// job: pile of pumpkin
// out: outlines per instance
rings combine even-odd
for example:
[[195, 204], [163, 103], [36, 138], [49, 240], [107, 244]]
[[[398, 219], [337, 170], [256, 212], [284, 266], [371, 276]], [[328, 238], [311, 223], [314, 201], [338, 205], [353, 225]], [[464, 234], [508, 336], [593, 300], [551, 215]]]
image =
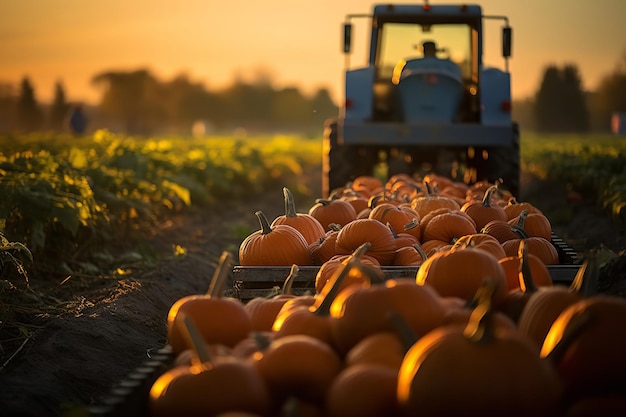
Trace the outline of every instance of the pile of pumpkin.
[[[550, 224], [538, 209], [507, 194], [498, 184], [478, 183], [471, 187], [434, 176], [420, 183], [400, 175], [383, 184], [366, 176], [312, 206], [308, 213], [296, 213], [292, 194], [285, 188], [285, 214], [270, 222], [261, 212], [257, 212], [261, 228], [244, 239], [239, 250], [240, 265], [292, 265], [281, 293], [247, 301], [223, 296], [225, 278], [231, 271], [234, 257], [225, 251], [207, 293], [178, 299], [168, 313], [168, 341], [177, 358], [173, 367], [158, 378], [150, 392], [150, 411], [152, 416], [448, 416], [452, 415], [511, 416], [567, 416], [626, 415], [626, 334], [621, 327], [626, 319], [626, 299], [594, 293], [599, 264], [593, 256], [585, 260], [571, 286], [553, 285], [547, 265], [558, 263], [558, 255], [550, 240]], [[295, 296], [289, 291], [301, 265], [320, 265], [314, 294]], [[383, 267], [395, 265], [419, 265], [416, 276], [387, 279]]]

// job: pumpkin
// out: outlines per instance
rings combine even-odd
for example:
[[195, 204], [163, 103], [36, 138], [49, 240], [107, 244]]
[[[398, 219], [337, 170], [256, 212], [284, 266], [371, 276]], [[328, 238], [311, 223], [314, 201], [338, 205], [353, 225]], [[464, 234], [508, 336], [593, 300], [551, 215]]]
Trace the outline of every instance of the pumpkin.
[[290, 265], [295, 264], [302, 266], [311, 265], [312, 261], [307, 241], [300, 232], [293, 227], [285, 224], [281, 224], [271, 227], [265, 214], [261, 211], [256, 211], [256, 215], [259, 221], [261, 229], [247, 236], [240, 245], [239, 252], [239, 265], [247, 266]]
[[354, 191], [367, 190], [371, 194], [383, 188], [383, 183], [379, 178], [372, 176], [364, 175], [360, 175], [355, 178], [352, 182], [351, 187]]
[[521, 244], [525, 241], [522, 240], [519, 246], [517, 256], [506, 256], [498, 261], [502, 266], [504, 270], [507, 282], [508, 289], [511, 290], [519, 289], [521, 286], [520, 274], [524, 274], [526, 270], [521, 267], [526, 264], [529, 269], [530, 275], [535, 286], [540, 287], [553, 286], [552, 278], [548, 269], [541, 259], [534, 255], [529, 253], [525, 244]]
[[[224, 284], [233, 263], [232, 254], [226, 251], [221, 254], [219, 263], [212, 278], [210, 286], [206, 294], [190, 295], [178, 299], [169, 309], [167, 319], [167, 338], [173, 352], [177, 354], [189, 348], [181, 322], [178, 318], [179, 315], [189, 317], [195, 324], [207, 344], [222, 344], [232, 347], [247, 336], [252, 329], [252, 321], [242, 302], [238, 299], [230, 297], [222, 297]], [[213, 319], [216, 317], [229, 317], [228, 321]]]
[[296, 213], [295, 204], [293, 196], [290, 190], [286, 186], [283, 189], [285, 209], [285, 213], [282, 215], [275, 218], [271, 224], [272, 228], [278, 225], [288, 225], [293, 227], [300, 232], [307, 242], [308, 245], [316, 241], [325, 235], [325, 229], [317, 219], [307, 213]]
[[519, 202], [514, 198], [509, 200], [507, 204], [502, 207], [507, 215], [508, 221], [520, 215], [521, 212], [525, 210], [529, 213], [542, 213], [541, 210], [532, 204], [527, 202]]
[[382, 331], [395, 331], [393, 325], [388, 318], [389, 312], [396, 312], [404, 318], [419, 336], [424, 334], [441, 323], [444, 316], [444, 311], [439, 298], [434, 290], [427, 286], [417, 286], [412, 278], [387, 279], [384, 283], [364, 287], [352, 286], [345, 289], [339, 293], [331, 306], [331, 330], [338, 350], [344, 354], [366, 337], [374, 333]]
[[427, 223], [423, 230], [422, 237], [422, 241], [425, 242], [429, 240], [437, 240], [447, 242], [451, 244], [457, 239], [465, 235], [471, 234], [475, 234], [477, 231], [473, 223], [465, 215], [459, 214], [460, 212], [451, 211], [436, 215]]
[[396, 253], [394, 258], [393, 265], [398, 266], [419, 266], [427, 259], [427, 255], [423, 249], [421, 248], [419, 244], [416, 243], [411, 245], [401, 247], [396, 249]]
[[[529, 300], [538, 290], [530, 265], [529, 256], [527, 252], [527, 248], [524, 241], [522, 240], [519, 247], [518, 262], [518, 283], [517, 287], [510, 289], [507, 295], [499, 308], [517, 324], [522, 311]], [[542, 269], [537, 269], [548, 274], [549, 285], [552, 285], [550, 276], [544, 264]], [[542, 264], [540, 260], [537, 261]]]
[[489, 284], [480, 289], [486, 294], [481, 296], [466, 326], [451, 325], [438, 327], [420, 338], [411, 347], [405, 356], [398, 374], [397, 396], [403, 415], [428, 416], [452, 416], [469, 415], [492, 416], [549, 416], [558, 415], [562, 386], [556, 371], [550, 364], [540, 359], [535, 349], [514, 333], [496, 333], [491, 317], [493, 313], [492, 296], [498, 285]]
[[321, 224], [325, 231], [329, 230], [329, 225], [335, 223], [344, 226], [351, 221], [356, 219], [357, 214], [353, 206], [347, 201], [337, 198], [331, 199], [316, 199], [315, 204], [310, 207], [308, 214], [317, 219]]
[[270, 331], [277, 315], [287, 301], [295, 297], [291, 292], [293, 282], [297, 277], [299, 270], [298, 266], [293, 264], [289, 274], [285, 281], [279, 294], [268, 296], [270, 297], [256, 297], [252, 299], [245, 304], [245, 308], [250, 316], [252, 321], [252, 327], [254, 331]]
[[317, 241], [309, 245], [309, 250], [311, 254], [313, 265], [321, 265], [328, 260], [337, 254], [335, 245], [340, 226], [336, 224], [329, 225], [330, 230], [321, 238]]
[[490, 235], [479, 233], [474, 233], [462, 236], [456, 240], [452, 246], [451, 250], [460, 250], [468, 248], [474, 248], [486, 251], [499, 259], [505, 258], [506, 256], [505, 252], [498, 240]]
[[[320, 294], [325, 285], [333, 276], [337, 270], [344, 267], [351, 259], [355, 258], [359, 259], [362, 263], [376, 267], [380, 267], [379, 262], [374, 258], [366, 254], [367, 250], [372, 246], [368, 243], [365, 243], [358, 248], [350, 255], [336, 255], [321, 265], [316, 275], [315, 282], [316, 293]], [[344, 287], [356, 283], [361, 283], [362, 281], [361, 277], [357, 274], [349, 274], [344, 280], [341, 286]], [[381, 269], [380, 273], [383, 274]]]
[[185, 329], [185, 333], [198, 357], [198, 365], [172, 367], [159, 376], [150, 388], [148, 404], [151, 416], [162, 417], [217, 415], [229, 411], [237, 411], [263, 415], [267, 415], [271, 408], [271, 399], [268, 387], [258, 371], [248, 362], [231, 357], [212, 358], [205, 347], [197, 329], [190, 318], [179, 316], [178, 320]]
[[318, 404], [323, 404], [330, 386], [343, 367], [342, 360], [332, 347], [316, 338], [308, 335], [289, 335], [271, 341], [266, 349], [253, 355], [251, 362], [266, 382], [279, 403], [292, 396], [300, 399]]
[[466, 213], [475, 221], [477, 230], [481, 230], [486, 224], [493, 220], [507, 220], [508, 218], [502, 207], [492, 203], [493, 194], [497, 191], [497, 186], [492, 186], [486, 191], [482, 200], [478, 201], [469, 201], [461, 207], [461, 211]]
[[350, 190], [352, 191], [348, 192], [341, 195], [339, 198], [350, 203], [354, 208], [357, 215], [364, 210], [368, 209], [368, 198], [362, 191], [358, 192]]
[[382, 265], [390, 265], [393, 261], [395, 254], [396, 245], [395, 240], [391, 231], [385, 224], [373, 219], [357, 219], [342, 227], [338, 234], [335, 245], [337, 254], [350, 254], [363, 244], [368, 242], [372, 245], [367, 254], [374, 258]]
[[604, 295], [596, 295], [580, 301], [566, 308], [553, 323], [546, 337], [540, 355], [553, 363], [564, 383], [566, 401], [576, 400], [582, 396], [595, 393], [624, 392], [624, 377], [626, 373], [626, 332], [622, 331], [623, 325], [626, 320], [626, 300], [620, 297]]
[[502, 243], [502, 246], [507, 256], [514, 256], [518, 253], [521, 240], [523, 239], [526, 243], [528, 247], [528, 253], [535, 255], [543, 261], [545, 265], [554, 265], [559, 264], [559, 256], [557, 251], [552, 242], [541, 237], [529, 237], [527, 238], [513, 239]]
[[346, 367], [338, 374], [331, 385], [326, 398], [326, 415], [330, 417], [340, 417], [351, 416], [368, 417], [393, 416], [398, 414], [398, 404], [396, 398], [397, 371], [391, 368], [370, 362]]
[[404, 343], [400, 336], [395, 332], [389, 331], [381, 331], [365, 337], [349, 350], [345, 356], [345, 365], [349, 366], [366, 363], [376, 364], [388, 367], [397, 371], [408, 348]]
[[528, 237], [524, 230], [519, 227], [517, 223], [513, 224], [509, 223], [509, 221], [499, 219], [497, 220], [493, 220], [487, 223], [479, 232], [485, 234], [495, 237], [500, 243], [510, 240], [524, 238]]
[[434, 289], [441, 297], [457, 297], [470, 300], [486, 280], [493, 280], [497, 288], [494, 297], [494, 303], [502, 302], [508, 291], [504, 271], [495, 256], [485, 251], [473, 248], [467, 248], [462, 250], [448, 250], [437, 252], [424, 261], [418, 270], [416, 276], [416, 282], [420, 285], [427, 285]]
[[428, 182], [424, 182], [429, 193], [425, 196], [417, 197], [411, 201], [411, 207], [419, 214], [420, 218], [424, 217], [427, 214], [432, 211], [443, 208], [447, 208], [451, 210], [459, 210], [460, 206], [457, 201], [449, 197], [441, 196], [433, 193]]
[[547, 217], [540, 213], [530, 213], [526, 210], [524, 210], [516, 217], [509, 220], [509, 223], [523, 230], [530, 237], [542, 237], [550, 242], [552, 235], [552, 231], [551, 224]]
[[599, 278], [599, 261], [597, 256], [588, 256], [579, 268], [577, 273], [569, 287], [560, 285], [549, 287], [542, 287], [542, 291], [537, 291], [527, 302], [520, 316], [518, 323], [518, 329], [521, 334], [534, 345], [541, 348], [552, 325], [562, 311], [571, 305], [585, 298], [591, 297], [597, 293], [597, 285]]
[[[280, 312], [273, 324], [272, 329], [276, 334], [276, 338], [284, 337], [295, 334], [305, 334], [316, 338], [331, 346], [334, 341], [330, 329], [330, 316], [329, 311], [332, 303], [339, 292], [344, 288], [343, 284], [347, 277], [357, 272], [356, 277], [352, 279], [352, 285], [362, 286], [370, 284], [369, 277], [365, 278], [361, 277], [358, 269], [353, 266], [361, 263], [358, 255], [352, 257], [335, 272], [322, 289], [316, 298], [316, 302], [309, 307], [296, 308]], [[365, 264], [361, 266], [365, 269]]]
[[[470, 216], [463, 212], [459, 210], [452, 209], [446, 208], [440, 208], [442, 209], [437, 209], [430, 212], [423, 217], [421, 219], [419, 223], [421, 230], [421, 234], [423, 235], [425, 229], [429, 222], [435, 217], [440, 214], [451, 213], [463, 216], [469, 220], [473, 225], [476, 230], [476, 225], [474, 221]], [[421, 239], [421, 241], [425, 239]]]
[[384, 224], [389, 224], [393, 229], [395, 231], [399, 232], [403, 230], [404, 226], [414, 221], [419, 221], [420, 217], [418, 213], [409, 207], [405, 206], [394, 205], [389, 203], [384, 203], [373, 208], [368, 217], [379, 221]]

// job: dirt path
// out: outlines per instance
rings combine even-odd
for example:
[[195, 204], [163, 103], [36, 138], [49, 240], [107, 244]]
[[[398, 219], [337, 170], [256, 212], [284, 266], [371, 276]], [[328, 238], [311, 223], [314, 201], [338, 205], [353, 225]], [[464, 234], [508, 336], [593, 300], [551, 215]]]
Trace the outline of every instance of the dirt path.
[[[222, 250], [236, 251], [244, 235], [259, 228], [254, 211], [262, 209], [271, 219], [283, 212], [282, 191], [276, 190], [275, 195], [253, 201], [248, 206], [232, 204], [219, 210], [203, 213], [192, 213], [172, 219], [156, 230], [150, 244], [155, 251], [170, 258], [151, 270], [131, 275], [124, 279], [82, 291], [66, 314], [60, 317], [40, 315], [34, 324], [38, 328], [0, 373], [0, 408], [2, 416], [86, 416], [86, 406], [100, 402], [104, 395], [131, 370], [145, 362], [151, 354], [166, 344], [166, 314], [173, 302], [186, 295], [205, 292]], [[525, 177], [522, 185], [525, 192], [519, 198], [533, 202], [550, 215], [570, 216], [571, 220], [554, 226], [556, 233], [579, 251], [602, 244], [616, 251], [626, 246], [623, 234], [619, 235], [605, 214], [591, 205], [572, 199], [572, 195], [561, 185], [541, 183], [530, 177]], [[320, 191], [313, 184], [310, 198], [299, 199], [299, 211], [306, 210]], [[186, 248], [186, 255], [177, 257], [172, 256], [174, 244]]]

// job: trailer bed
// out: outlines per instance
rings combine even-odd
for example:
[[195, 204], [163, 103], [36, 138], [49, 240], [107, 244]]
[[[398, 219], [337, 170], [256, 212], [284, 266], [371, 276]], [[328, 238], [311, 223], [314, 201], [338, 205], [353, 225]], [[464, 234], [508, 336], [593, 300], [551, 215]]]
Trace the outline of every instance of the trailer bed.
[[[267, 296], [281, 286], [290, 272], [290, 266], [234, 266], [225, 295], [237, 298], [245, 302], [253, 298]], [[551, 241], [557, 250], [559, 257], [559, 265], [549, 265], [548, 269], [554, 283], [558, 285], [569, 285], [574, 278], [579, 268], [579, 255], [560, 238], [553, 234]], [[299, 295], [308, 293], [315, 294], [315, 279], [320, 266], [299, 266], [299, 272], [293, 284], [292, 294]], [[415, 277], [419, 268], [418, 266], [382, 266], [386, 279]]]

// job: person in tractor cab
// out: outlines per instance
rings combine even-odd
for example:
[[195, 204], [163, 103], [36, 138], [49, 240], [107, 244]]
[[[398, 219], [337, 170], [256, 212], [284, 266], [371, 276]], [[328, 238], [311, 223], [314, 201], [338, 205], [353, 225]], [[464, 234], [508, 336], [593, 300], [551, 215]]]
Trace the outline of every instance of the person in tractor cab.
[[426, 58], [437, 58], [436, 54], [437, 50], [436, 43], [432, 41], [424, 41], [422, 45], [422, 51], [425, 59]]

